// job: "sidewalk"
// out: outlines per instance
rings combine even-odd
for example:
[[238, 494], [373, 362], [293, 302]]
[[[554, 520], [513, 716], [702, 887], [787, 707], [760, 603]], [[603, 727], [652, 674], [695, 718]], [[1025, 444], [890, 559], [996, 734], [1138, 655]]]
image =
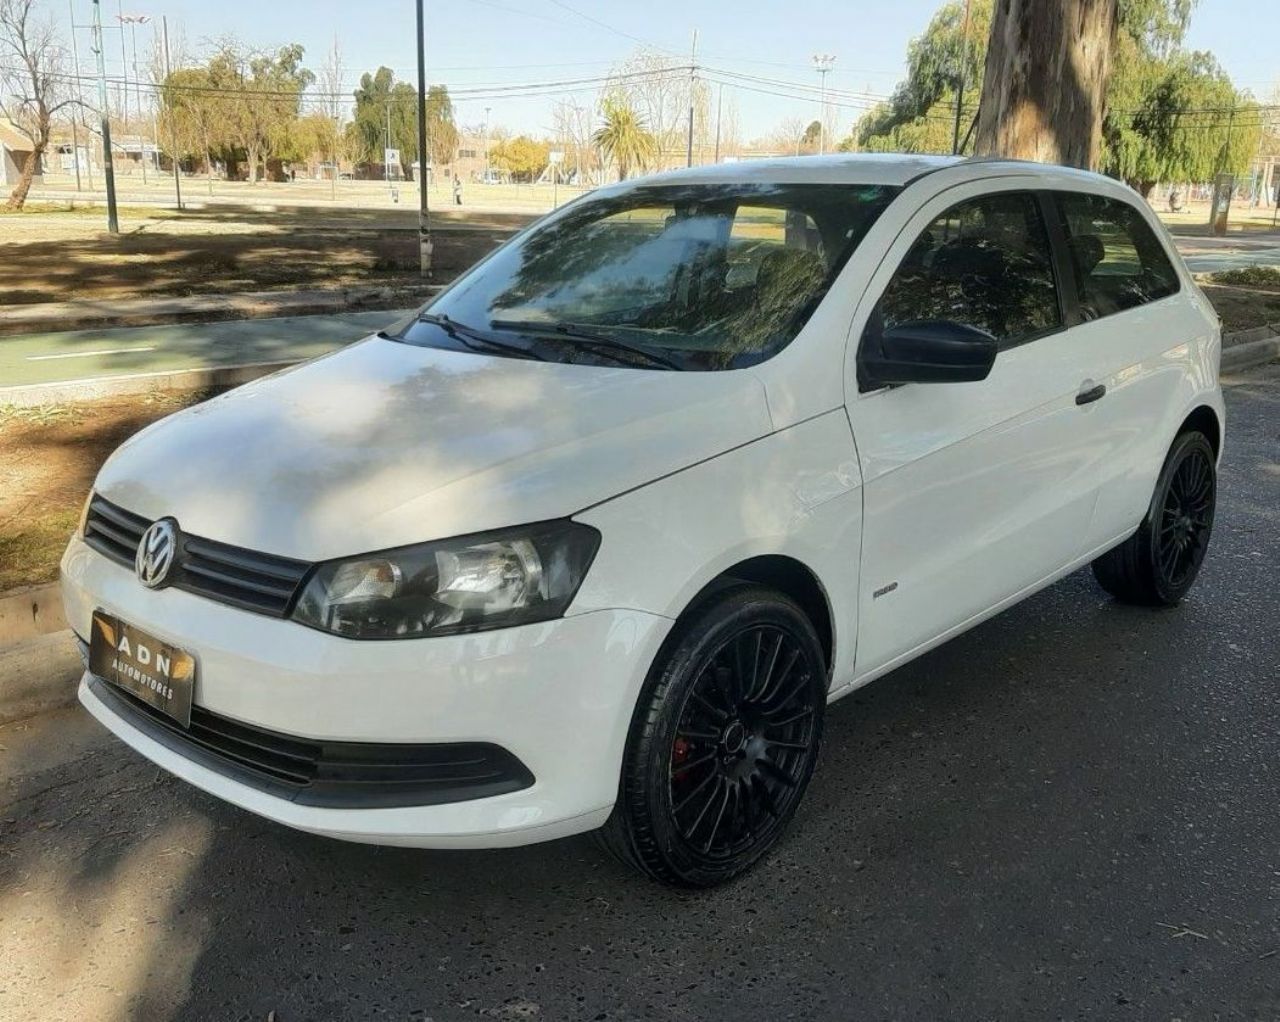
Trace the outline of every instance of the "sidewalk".
[[36, 385], [99, 381], [191, 370], [222, 369], [237, 366], [290, 363], [318, 356], [371, 334], [412, 312], [408, 309], [234, 320], [222, 322], [44, 332], [0, 340], [0, 405], [16, 400], [16, 391]]

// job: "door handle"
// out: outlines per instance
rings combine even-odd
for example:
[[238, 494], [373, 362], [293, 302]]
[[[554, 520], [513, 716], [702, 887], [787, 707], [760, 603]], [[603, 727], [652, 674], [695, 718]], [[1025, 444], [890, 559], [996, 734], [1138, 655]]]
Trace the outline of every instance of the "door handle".
[[1076, 405], [1084, 405], [1101, 399], [1106, 394], [1106, 386], [1103, 384], [1097, 384], [1077, 393], [1075, 400]]

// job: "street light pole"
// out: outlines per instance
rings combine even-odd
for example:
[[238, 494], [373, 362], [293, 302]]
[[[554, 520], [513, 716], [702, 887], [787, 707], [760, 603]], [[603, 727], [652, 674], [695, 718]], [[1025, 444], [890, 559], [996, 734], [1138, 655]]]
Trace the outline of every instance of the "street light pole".
[[417, 117], [419, 162], [419, 192], [420, 196], [419, 223], [420, 271], [424, 276], [430, 276], [432, 268], [432, 244], [430, 233], [427, 185], [428, 181], [427, 161], [425, 45], [424, 0], [416, 0], [417, 58], [418, 89], [417, 106]]
[[116, 200], [113, 159], [111, 148], [110, 130], [103, 45], [100, 0], [92, 0], [94, 17], [93, 26], [94, 51], [96, 56], [99, 86], [99, 100], [103, 146], [103, 167], [106, 184], [108, 215], [108, 229], [111, 234], [119, 234], [118, 212]]
[[[143, 122], [142, 103], [142, 88], [137, 65], [136, 32], [137, 25], [146, 23], [151, 19], [144, 15], [126, 15], [118, 12], [117, 17], [121, 25], [122, 49], [123, 54], [124, 25], [129, 25], [132, 54], [132, 64], [137, 114], [139, 124]], [[137, 136], [139, 143], [139, 163], [141, 168], [144, 187], [147, 182], [146, 161], [146, 153], [140, 130]], [[126, 99], [126, 116], [127, 118], [128, 65], [126, 61], [125, 81]]]

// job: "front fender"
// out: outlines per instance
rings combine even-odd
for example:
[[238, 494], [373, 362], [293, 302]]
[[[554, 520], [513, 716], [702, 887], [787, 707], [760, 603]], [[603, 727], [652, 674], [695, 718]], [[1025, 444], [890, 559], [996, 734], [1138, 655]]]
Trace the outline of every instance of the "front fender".
[[782, 555], [800, 562], [815, 575], [828, 597], [833, 621], [833, 688], [849, 682], [854, 668], [862, 519], [861, 478], [851, 432], [843, 408], [825, 413], [591, 508], [574, 517], [602, 532], [602, 546], [569, 613], [583, 613], [606, 608], [630, 608], [677, 619], [704, 587], [742, 561], [762, 555]]

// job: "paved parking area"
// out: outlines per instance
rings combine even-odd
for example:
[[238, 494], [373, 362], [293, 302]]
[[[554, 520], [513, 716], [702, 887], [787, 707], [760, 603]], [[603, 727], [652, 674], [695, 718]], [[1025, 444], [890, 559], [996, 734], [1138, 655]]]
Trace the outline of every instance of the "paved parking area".
[[760, 870], [723, 891], [675, 893], [633, 877], [603, 857], [586, 837], [506, 852], [445, 853], [359, 847], [296, 834], [226, 806], [158, 772], [73, 709], [0, 731], [0, 1019], [201, 1019], [464, 1019], [1280, 1019], [1280, 365], [1242, 375], [1229, 387], [1229, 436], [1215, 540], [1200, 584], [1183, 608], [1155, 612], [1111, 604], [1083, 571], [833, 707], [820, 771], [790, 835]]

